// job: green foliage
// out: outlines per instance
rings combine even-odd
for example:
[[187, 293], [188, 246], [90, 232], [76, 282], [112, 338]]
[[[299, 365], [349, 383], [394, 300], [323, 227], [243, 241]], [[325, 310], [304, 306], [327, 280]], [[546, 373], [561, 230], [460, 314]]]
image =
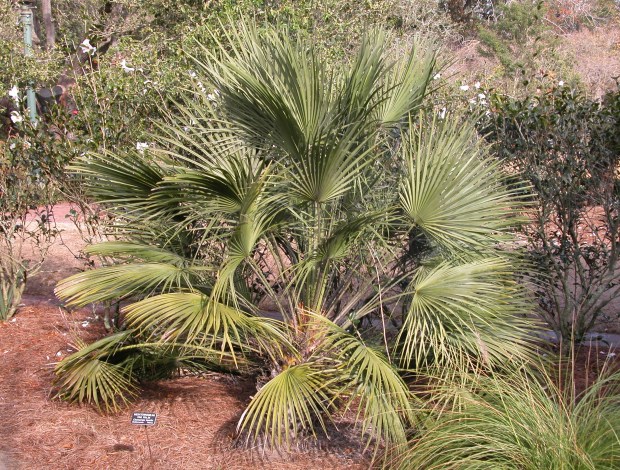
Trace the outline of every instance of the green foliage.
[[529, 73], [536, 70], [536, 62], [544, 47], [546, 55], [551, 45], [550, 38], [546, 34], [547, 28], [543, 22], [545, 11], [544, 2], [535, 0], [522, 1], [496, 5], [496, 20], [481, 24], [478, 31], [478, 36], [480, 40], [479, 52], [484, 56], [496, 58], [504, 68], [505, 73], [512, 74], [517, 70], [524, 69]]
[[610, 313], [605, 307], [620, 291], [620, 280], [617, 268], [620, 226], [620, 178], [618, 173], [620, 142], [618, 138], [620, 92], [610, 93], [601, 103], [589, 100], [579, 92], [566, 87], [553, 86], [537, 95], [518, 100], [499, 95], [492, 96], [492, 109], [484, 131], [497, 146], [498, 153], [508, 166], [530, 180], [536, 205], [530, 214], [531, 223], [522, 227], [528, 238], [529, 256], [538, 267], [539, 299], [546, 321], [568, 343], [581, 340], [586, 333]]
[[572, 392], [574, 384], [569, 378], [565, 385], [545, 372], [531, 373], [528, 367], [503, 374], [490, 376], [482, 375], [462, 377], [435, 390], [435, 394], [446, 394], [457, 398], [452, 407], [432, 411], [423, 428], [402, 454], [390, 460], [387, 467], [402, 469], [544, 469], [617, 469], [620, 459], [619, 373], [611, 374], [598, 379], [582, 396], [575, 396]]
[[24, 57], [23, 28], [19, 20], [19, 10], [16, 3], [8, 0], [1, 0], [0, 5], [0, 96], [4, 96], [14, 86], [24, 86], [30, 82], [47, 82], [51, 78], [58, 75], [61, 65], [59, 55], [53, 52], [48, 52], [35, 49], [32, 57]]
[[[409, 411], [410, 394], [391, 358], [398, 359], [402, 347], [387, 338], [397, 333], [380, 328], [383, 345], [359, 334], [352, 325], [382, 312], [393, 317], [413, 354], [420, 366], [441, 370], [446, 357], [465, 357], [487, 366], [525, 351], [512, 302], [521, 295], [510, 284], [510, 267], [500, 262], [497, 243], [515, 219], [511, 208], [519, 199], [502, 185], [495, 165], [477, 143], [472, 124], [454, 119], [443, 122], [414, 121], [436, 70], [434, 50], [420, 42], [401, 61], [390, 61], [382, 34], [366, 37], [351, 64], [330, 69], [316, 48], [279, 30], [240, 25], [229, 31], [216, 50], [205, 47], [196, 58], [198, 65], [193, 91], [177, 103], [144, 152], [129, 149], [84, 156], [75, 167], [93, 195], [113, 215], [125, 241], [94, 246], [90, 252], [118, 258], [120, 263], [70, 277], [59, 284], [56, 293], [73, 305], [124, 297], [123, 322], [137, 351], [144, 345], [165, 351], [173, 345], [220, 351], [220, 362], [249, 365], [260, 371], [259, 389], [240, 421], [239, 429], [251, 442], [264, 434], [271, 445], [287, 445], [294, 438], [322, 427], [344, 407], [357, 407], [361, 433], [376, 442], [403, 443], [416, 417]], [[438, 264], [437, 273], [458, 270], [462, 284], [476, 286], [463, 293], [448, 285], [455, 294], [431, 308], [440, 312], [412, 322], [399, 315], [399, 305], [412, 303], [427, 269], [419, 259]], [[80, 400], [79, 388], [66, 390], [75, 371], [73, 355], [57, 366], [60, 395]], [[424, 237], [428, 242], [415, 252], [419, 260], [400, 272], [409, 237]], [[419, 334], [432, 328], [450, 332], [450, 341], [431, 341]], [[494, 301], [472, 308], [484, 293], [497, 291]], [[278, 321], [262, 317], [259, 305], [269, 305]], [[459, 311], [458, 327], [447, 327]], [[101, 404], [94, 392], [84, 400]], [[210, 84], [204, 91], [197, 81]], [[386, 186], [396, 191], [375, 191]], [[115, 388], [107, 396], [118, 396]]]
[[[33, 276], [38, 272], [50, 246], [57, 234], [51, 207], [59, 193], [59, 183], [64, 165], [63, 156], [57, 152], [55, 128], [43, 125], [36, 128], [23, 121], [17, 123], [21, 129], [21, 134], [13, 135], [5, 142], [0, 142], [0, 320], [6, 320], [14, 314], [21, 301], [21, 297], [28, 278]], [[15, 112], [12, 117], [24, 119], [19, 113]]]

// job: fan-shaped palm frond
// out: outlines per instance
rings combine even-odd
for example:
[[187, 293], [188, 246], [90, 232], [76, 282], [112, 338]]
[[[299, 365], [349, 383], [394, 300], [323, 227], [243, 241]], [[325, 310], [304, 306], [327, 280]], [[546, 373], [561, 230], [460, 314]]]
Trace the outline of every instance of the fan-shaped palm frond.
[[322, 317], [319, 322], [327, 328], [323, 346], [329, 348], [339, 364], [339, 373], [345, 376], [340, 381], [346, 385], [339, 391], [340, 398], [350, 396], [348, 406], [356, 405], [358, 409], [358, 420], [361, 416], [361, 426], [362, 434], [368, 433], [370, 437], [380, 438], [385, 443], [398, 444], [406, 441], [407, 431], [416, 420], [412, 404], [412, 397], [407, 386], [396, 369], [381, 351], [364, 343], [360, 338], [352, 335]]
[[332, 380], [329, 371], [323, 368], [308, 363], [295, 365], [285, 369], [264, 385], [253, 398], [241, 417], [238, 426], [238, 432], [247, 432], [249, 438], [255, 438], [261, 433], [265, 434], [272, 445], [290, 444], [291, 440], [297, 437], [302, 430], [314, 434], [317, 421], [321, 428], [325, 431], [324, 417], [329, 414], [329, 404], [334, 391], [330, 385]]
[[198, 282], [198, 277], [190, 270], [170, 264], [158, 263], [133, 263], [107, 266], [96, 269], [78, 273], [59, 282], [55, 290], [57, 296], [66, 301], [67, 305], [78, 306], [109, 300], [120, 299], [136, 294], [143, 295], [154, 292], [164, 292], [174, 289], [184, 289]]
[[388, 73], [383, 74], [381, 78], [382, 89], [379, 95], [381, 99], [376, 111], [378, 120], [384, 127], [393, 127], [418, 109], [427, 93], [431, 77], [438, 71], [436, 61], [436, 51], [427, 41], [417, 40], [409, 51], [405, 52], [407, 59], [396, 62]]
[[474, 357], [487, 364], [499, 363], [506, 358], [527, 351], [528, 326], [532, 323], [524, 321], [521, 314], [526, 309], [523, 290], [512, 280], [511, 266], [504, 258], [488, 258], [468, 263], [456, 264], [444, 262], [431, 269], [422, 269], [413, 279], [405, 295], [411, 295], [409, 308], [397, 341], [401, 349], [400, 355], [402, 363], [422, 366], [431, 361], [437, 361], [444, 366], [451, 364], [454, 368], [464, 357]]
[[434, 120], [428, 124], [421, 119], [416, 126], [412, 123], [403, 138], [403, 149], [407, 170], [400, 187], [400, 203], [406, 215], [438, 244], [457, 253], [493, 246], [516, 220], [514, 210], [521, 205], [516, 193], [509, 189], [496, 161], [486, 154], [478, 141], [473, 125], [460, 119], [452, 117], [441, 121]]
[[286, 347], [286, 340], [281, 332], [277, 321], [252, 316], [217, 301], [205, 295], [191, 292], [177, 292], [152, 296], [123, 308], [128, 325], [136, 330], [136, 334], [150, 341], [169, 342], [183, 342], [189, 345], [207, 343], [211, 348], [219, 344], [222, 353], [227, 352], [234, 357], [237, 353], [259, 348], [264, 352], [271, 354], [280, 352], [282, 347]]
[[146, 158], [134, 150], [121, 156], [108, 152], [101, 154], [90, 154], [81, 158], [70, 170], [79, 172], [85, 178], [85, 185], [92, 196], [102, 203], [109, 203], [116, 206], [123, 205], [127, 209], [141, 209], [150, 196], [151, 192], [167, 173], [162, 164], [151, 158]]
[[132, 369], [132, 360], [131, 356], [118, 358], [114, 361], [109, 361], [110, 357], [116, 355], [131, 335], [132, 330], [126, 330], [106, 337], [89, 345], [79, 344], [78, 351], [60, 362], [56, 367], [55, 371], [57, 376], [56, 384], [59, 388], [58, 396], [67, 400], [90, 403], [108, 410], [114, 410], [118, 408], [119, 402], [126, 403], [137, 391], [137, 387], [131, 373]]

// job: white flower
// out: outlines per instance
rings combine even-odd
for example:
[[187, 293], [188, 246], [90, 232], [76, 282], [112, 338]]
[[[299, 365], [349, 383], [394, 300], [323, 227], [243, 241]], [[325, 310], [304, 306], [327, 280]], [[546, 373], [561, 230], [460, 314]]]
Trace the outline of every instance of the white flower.
[[216, 94], [209, 93], [207, 96], [207, 98], [208, 100], [213, 102], [216, 101], [217, 96], [216, 95]]
[[487, 96], [483, 93], [480, 93], [479, 92], [478, 97], [480, 100], [484, 100], [486, 97]]
[[476, 82], [474, 85], [475, 88], [478, 89], [479, 89], [481, 85], [480, 82]]
[[121, 67], [125, 72], [130, 73], [135, 71], [135, 68], [126, 66], [128, 65], [125, 59], [124, 58], [121, 62]]
[[467, 91], [469, 90], [469, 86], [467, 85], [462, 85], [459, 87], [461, 91]]
[[188, 73], [191, 78], [195, 78], [197, 76], [196, 72], [192, 71], [194, 70], [189, 70]]
[[476, 104], [476, 100], [472, 98], [472, 99], [469, 100], [469, 103], [472, 104]]
[[444, 106], [439, 112], [439, 119], [442, 120], [445, 118], [447, 110]]
[[90, 324], [90, 322], [88, 321], [83, 321], [81, 325], [82, 325], [83, 328], [87, 328]]
[[19, 102], [19, 90], [17, 86], [13, 86], [9, 92], [9, 96], [17, 103]]
[[96, 47], [90, 44], [89, 40], [87, 37], [80, 45], [81, 51], [85, 54], [94, 55], [96, 51]]
[[564, 85], [564, 81], [561, 80], [558, 82], [558, 86], [563, 87]]
[[17, 111], [12, 111], [10, 115], [11, 121], [14, 123], [19, 123], [23, 121], [23, 116]]
[[16, 147], [16, 142], [15, 144], [14, 142], [10, 144], [9, 147], [10, 150], [14, 150]]
[[149, 147], [148, 143], [144, 142], [137, 142], [136, 144], [136, 148], [138, 152], [143, 153]]
[[28, 149], [31, 148], [32, 144], [28, 141], [24, 141], [23, 144], [24, 149]]
[[205, 88], [203, 84], [201, 83], [203, 82], [198, 81], [197, 84], [198, 88], [204, 93], [205, 92]]
[[441, 78], [441, 74], [439, 73], [437, 73], [437, 74], [433, 76], [433, 80], [437, 80]]

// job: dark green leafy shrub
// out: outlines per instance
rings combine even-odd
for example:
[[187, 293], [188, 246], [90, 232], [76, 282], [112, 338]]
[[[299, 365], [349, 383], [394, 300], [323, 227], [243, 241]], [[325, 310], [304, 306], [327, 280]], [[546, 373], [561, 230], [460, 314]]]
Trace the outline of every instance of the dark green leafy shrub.
[[507, 167], [530, 180], [535, 206], [530, 215], [531, 222], [523, 226], [523, 234], [527, 237], [529, 258], [539, 270], [536, 277], [539, 302], [544, 316], [551, 327], [569, 344], [571, 340], [580, 341], [597, 323], [618, 315], [605, 307], [620, 293], [620, 271], [618, 264], [620, 245], [620, 91], [609, 93], [600, 103], [586, 98], [582, 93], [563, 86], [553, 86], [539, 94], [518, 100], [495, 94], [491, 98], [492, 110], [484, 120], [483, 129]]

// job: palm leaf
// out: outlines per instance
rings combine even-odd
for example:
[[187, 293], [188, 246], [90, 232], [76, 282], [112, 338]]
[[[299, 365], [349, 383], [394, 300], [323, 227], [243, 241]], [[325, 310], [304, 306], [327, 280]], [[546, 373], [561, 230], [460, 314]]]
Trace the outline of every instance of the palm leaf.
[[91, 255], [96, 255], [106, 257], [112, 257], [127, 260], [141, 260], [149, 262], [167, 264], [179, 267], [184, 266], [187, 261], [184, 257], [168, 249], [134, 242], [111, 241], [89, 246], [84, 249], [84, 252]]
[[369, 438], [376, 437], [386, 443], [397, 444], [406, 442], [407, 432], [410, 425], [416, 421], [412, 409], [412, 396], [407, 386], [394, 367], [383, 353], [325, 319], [320, 320], [328, 329], [324, 344], [335, 351], [340, 364], [339, 369], [340, 373], [348, 377], [342, 381], [346, 384], [340, 392], [345, 395], [350, 394], [349, 406], [355, 404], [358, 408], [358, 420], [361, 415], [361, 423], [362, 434], [369, 434]]
[[55, 294], [69, 305], [78, 306], [109, 300], [118, 300], [133, 295], [145, 295], [157, 291], [168, 291], [174, 289], [183, 289], [196, 283], [199, 278], [195, 273], [188, 269], [171, 264], [157, 263], [132, 263], [107, 266], [75, 274], [59, 282], [55, 289]]
[[90, 195], [95, 198], [101, 203], [108, 203], [114, 206], [123, 208], [125, 212], [129, 209], [140, 209], [148, 199], [152, 191], [166, 174], [166, 170], [151, 158], [146, 158], [138, 153], [130, 151], [122, 156], [108, 152], [101, 154], [90, 154], [81, 158], [70, 170], [77, 171], [85, 178], [85, 185]]
[[132, 358], [128, 357], [116, 362], [109, 362], [109, 358], [118, 352], [132, 334], [132, 330], [127, 330], [103, 338], [87, 346], [81, 345], [76, 352], [59, 362], [55, 368], [56, 378], [55, 383], [60, 389], [57, 396], [66, 400], [90, 403], [99, 408], [103, 407], [108, 411], [117, 409], [121, 403], [126, 403], [136, 395], [137, 389], [135, 382], [132, 377]]
[[250, 350], [253, 343], [271, 355], [278, 353], [282, 344], [286, 344], [284, 337], [280, 331], [277, 322], [263, 318], [251, 316], [204, 295], [190, 292], [177, 292], [153, 296], [130, 305], [123, 309], [128, 325], [150, 340], [154, 339], [163, 343], [170, 342], [175, 343], [200, 344], [207, 342], [212, 346], [217, 343], [222, 353], [228, 352], [234, 357], [239, 351]]
[[496, 161], [490, 158], [478, 144], [475, 131], [470, 123], [452, 117], [439, 122], [435, 119], [428, 125], [421, 117], [417, 127], [411, 123], [408, 133], [404, 135], [402, 149], [407, 167], [407, 173], [400, 186], [400, 202], [406, 216], [438, 244], [458, 253], [474, 248], [479, 249], [492, 246], [501, 238], [501, 234], [517, 222], [515, 209], [521, 205], [516, 192], [508, 188]]
[[529, 333], [534, 324], [523, 319], [522, 314], [527, 308], [523, 292], [511, 277], [511, 266], [504, 258], [488, 258], [458, 265], [444, 262], [431, 269], [420, 269], [404, 295], [410, 296], [410, 305], [397, 340], [402, 363], [423, 366], [429, 361], [435, 361], [439, 364], [457, 366], [464, 357], [474, 357], [484, 364], [498, 364], [515, 355], [524, 354], [527, 349]]
[[377, 109], [378, 120], [385, 126], [390, 127], [401, 122], [403, 118], [411, 114], [418, 109], [427, 92], [427, 86], [436, 72], [436, 49], [426, 41], [417, 40], [409, 51], [405, 52], [407, 59], [396, 62], [388, 73], [384, 74], [381, 81], [383, 88], [381, 96], [382, 100]]
[[297, 437], [303, 430], [315, 434], [316, 423], [326, 432], [323, 416], [328, 413], [331, 394], [329, 388], [330, 376], [323, 370], [317, 370], [308, 364], [298, 364], [285, 369], [264, 385], [253, 398], [241, 417], [237, 429], [239, 433], [248, 432], [248, 439], [254, 440], [262, 433], [266, 434], [269, 444], [274, 445], [290, 444], [291, 440]]

